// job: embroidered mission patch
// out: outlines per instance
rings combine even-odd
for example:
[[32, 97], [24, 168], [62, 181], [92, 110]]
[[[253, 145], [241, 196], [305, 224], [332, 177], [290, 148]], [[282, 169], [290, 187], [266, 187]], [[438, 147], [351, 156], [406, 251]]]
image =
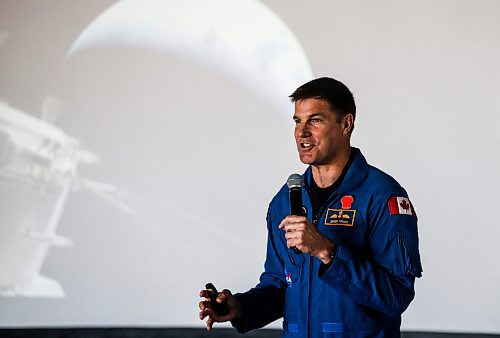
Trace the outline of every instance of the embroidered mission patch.
[[326, 214], [325, 221], [325, 225], [332, 226], [353, 226], [356, 213], [356, 210], [333, 209], [329, 208]]
[[288, 272], [285, 267], [284, 271], [285, 273], [285, 278], [287, 283], [289, 287], [292, 287], [293, 282], [292, 281], [292, 272]]
[[354, 200], [353, 196], [349, 195], [348, 195], [341, 197], [341, 208], [345, 210], [347, 210], [351, 209], [352, 205], [354, 201]]

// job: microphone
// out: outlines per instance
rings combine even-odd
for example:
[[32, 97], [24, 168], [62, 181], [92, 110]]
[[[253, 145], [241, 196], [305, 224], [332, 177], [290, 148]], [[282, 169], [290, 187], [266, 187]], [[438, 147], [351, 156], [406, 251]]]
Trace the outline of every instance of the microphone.
[[[287, 185], [289, 189], [290, 209], [290, 214], [300, 216], [306, 216], [302, 201], [302, 188], [303, 184], [302, 177], [298, 174], [293, 174], [288, 177], [287, 181]], [[290, 248], [297, 254], [303, 253], [295, 247]]]

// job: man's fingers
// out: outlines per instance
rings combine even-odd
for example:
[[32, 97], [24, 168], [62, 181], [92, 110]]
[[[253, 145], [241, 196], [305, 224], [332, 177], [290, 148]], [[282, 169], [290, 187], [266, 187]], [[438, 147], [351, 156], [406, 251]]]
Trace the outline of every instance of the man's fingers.
[[307, 247], [305, 247], [302, 243], [294, 242], [292, 243], [287, 243], [287, 246], [289, 249], [296, 248], [302, 252], [307, 253], [308, 253]]
[[199, 312], [199, 316], [202, 321], [205, 317], [210, 316], [211, 313], [211, 309], [209, 308], [205, 308]]
[[220, 292], [216, 299], [217, 304], [218, 303], [222, 303], [227, 297], [223, 292]]
[[308, 219], [304, 216], [290, 215], [283, 219], [282, 224], [285, 220], [285, 222], [302, 222]]
[[232, 296], [232, 293], [227, 289], [225, 289], [220, 292], [216, 300], [219, 303], [221, 303], [225, 301], [228, 297]]
[[304, 247], [303, 233], [301, 232], [290, 232], [292, 233], [287, 233], [286, 232], [285, 237], [287, 241], [287, 248], [291, 248], [295, 247], [302, 251]]
[[210, 295], [208, 291], [206, 290], [201, 290], [199, 294], [200, 297], [204, 297], [206, 301], [210, 301]]
[[302, 244], [302, 242], [298, 241], [295, 239], [290, 239], [292, 240], [287, 240], [287, 247], [290, 248], [297, 247], [299, 250]]
[[[222, 316], [215, 311], [213, 307], [215, 305], [210, 300], [200, 301], [199, 304], [200, 311], [199, 314], [200, 319], [202, 320], [206, 319], [207, 330], [211, 330], [214, 323], [219, 322], [224, 322], [232, 320], [237, 317], [241, 315], [241, 307], [239, 302], [237, 298], [233, 296], [229, 290], [225, 289], [218, 294], [215, 301], [218, 303], [224, 303], [227, 307], [228, 313]], [[203, 292], [200, 292], [200, 296], [204, 296], [207, 295]]]
[[306, 222], [307, 220], [308, 219], [304, 216], [299, 216], [292, 215], [285, 217], [281, 222], [279, 226], [280, 229], [282, 229], [288, 225], [291, 225], [297, 223]]
[[206, 322], [207, 331], [211, 331], [212, 329], [212, 327], [214, 322], [212, 318], [210, 317], [209, 317]]
[[222, 317], [217, 315], [211, 308], [206, 308], [205, 310], [201, 311], [200, 312], [199, 316], [201, 320], [207, 318], [206, 322], [206, 326], [208, 331], [212, 330], [214, 323], [219, 322], [223, 322], [228, 321], [232, 319], [229, 315], [225, 316]]
[[304, 233], [304, 231], [300, 230], [296, 230], [298, 231], [287, 232], [285, 233], [285, 237], [287, 240], [292, 239], [298, 239], [303, 237]]
[[280, 224], [280, 229], [284, 230], [287, 232], [293, 232], [299, 230], [304, 230], [307, 226], [308, 223], [305, 221], [297, 221], [299, 222], [285, 223], [281, 226]]
[[282, 231], [283, 230], [288, 233], [289, 232], [293, 232], [301, 228], [301, 223], [288, 223], [282, 227]]
[[199, 315], [201, 320], [202, 320], [205, 318], [209, 319], [213, 322], [212, 323], [216, 322], [220, 322], [222, 317], [218, 316], [211, 308], [208, 307], [200, 311]]
[[216, 302], [221, 303], [225, 302], [228, 304], [230, 311], [227, 315], [221, 316], [214, 311], [212, 307], [213, 305], [210, 300], [208, 291], [203, 290], [199, 293], [200, 297], [205, 297], [205, 300], [199, 302], [199, 309], [200, 307], [199, 318], [202, 320], [206, 319], [206, 327], [208, 331], [212, 330], [213, 324], [217, 322], [223, 322], [232, 320], [235, 316], [234, 312], [234, 308], [231, 308], [235, 302], [238, 303], [230, 291], [225, 289], [217, 295]]

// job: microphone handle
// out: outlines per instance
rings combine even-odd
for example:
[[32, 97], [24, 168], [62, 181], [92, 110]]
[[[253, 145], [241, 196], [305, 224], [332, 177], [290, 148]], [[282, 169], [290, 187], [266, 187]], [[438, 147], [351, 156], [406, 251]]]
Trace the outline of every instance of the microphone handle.
[[[300, 216], [304, 216], [306, 215], [303, 207], [302, 200], [302, 189], [297, 187], [298, 188], [294, 187], [289, 189], [290, 205], [290, 214], [293, 215]], [[293, 247], [292, 246], [292, 251], [296, 254], [300, 254], [303, 252], [298, 249], [299, 248]]]
[[292, 215], [301, 216], [305, 216], [305, 213], [302, 202], [302, 193], [301, 188], [291, 188], [289, 192], [290, 198], [290, 214]]

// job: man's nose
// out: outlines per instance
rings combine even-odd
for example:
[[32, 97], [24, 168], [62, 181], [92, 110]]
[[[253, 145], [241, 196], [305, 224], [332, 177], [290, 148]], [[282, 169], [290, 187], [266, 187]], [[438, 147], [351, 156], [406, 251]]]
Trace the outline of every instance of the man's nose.
[[296, 134], [298, 138], [306, 137], [310, 135], [310, 131], [308, 125], [305, 123], [300, 124], [296, 125]]

